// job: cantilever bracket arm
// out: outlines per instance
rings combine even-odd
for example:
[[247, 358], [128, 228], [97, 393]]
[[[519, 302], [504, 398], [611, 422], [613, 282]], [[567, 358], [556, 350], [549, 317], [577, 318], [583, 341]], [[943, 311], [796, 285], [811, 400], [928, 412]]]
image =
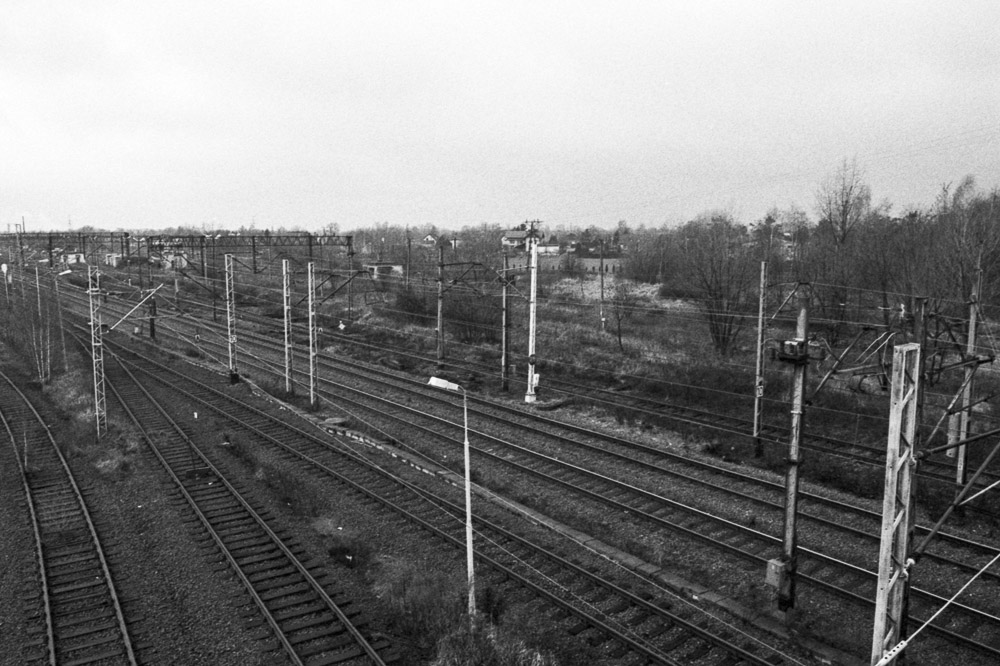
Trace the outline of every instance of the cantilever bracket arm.
[[124, 321], [148, 300], [153, 297], [158, 290], [165, 285], [162, 283], [152, 290], [144, 297], [127, 313], [117, 322], [108, 329], [109, 332], [113, 330]]

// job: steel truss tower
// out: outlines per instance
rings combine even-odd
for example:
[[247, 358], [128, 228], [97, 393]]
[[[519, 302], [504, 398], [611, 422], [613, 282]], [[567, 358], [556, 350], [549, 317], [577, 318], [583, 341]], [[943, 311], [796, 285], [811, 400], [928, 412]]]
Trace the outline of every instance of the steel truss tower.
[[913, 478], [916, 465], [915, 448], [921, 361], [921, 348], [919, 343], [909, 343], [895, 346], [893, 358], [890, 414], [878, 577], [871, 660], [873, 666], [891, 655], [900, 639], [910, 567], [909, 543], [913, 520], [911, 501]]

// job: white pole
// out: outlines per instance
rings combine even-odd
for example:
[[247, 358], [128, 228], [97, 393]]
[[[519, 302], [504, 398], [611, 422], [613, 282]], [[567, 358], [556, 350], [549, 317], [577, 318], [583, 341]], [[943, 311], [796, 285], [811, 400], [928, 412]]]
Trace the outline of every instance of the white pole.
[[317, 335], [315, 317], [315, 311], [314, 292], [315, 288], [314, 269], [314, 262], [308, 262], [307, 267], [308, 311], [309, 343], [310, 405], [316, 405], [317, 361]]
[[754, 451], [755, 457], [761, 457], [763, 453], [763, 446], [760, 433], [762, 423], [762, 399], [764, 395], [763, 356], [764, 328], [764, 317], [766, 294], [767, 268], [767, 261], [761, 261], [757, 331], [755, 384], [754, 418], [753, 423]]
[[471, 479], [470, 446], [468, 434], [468, 421], [467, 392], [462, 386], [437, 377], [431, 377], [427, 383], [431, 386], [452, 391], [461, 391], [463, 396], [464, 463], [466, 518], [466, 543], [468, 594], [468, 609], [470, 621], [476, 614], [475, 604], [474, 556], [471, 493]]
[[292, 390], [292, 357], [291, 334], [291, 315], [289, 262], [286, 258], [282, 260], [283, 293], [284, 336], [285, 382], [285, 388], [286, 394], [290, 394]]
[[467, 393], [462, 387], [463, 399], [464, 431], [464, 458], [466, 525], [466, 545], [468, 588], [468, 610], [470, 618], [474, 618], [476, 613], [475, 602], [474, 560], [473, 555], [473, 535], [471, 491], [470, 448], [468, 433]]
[[238, 380], [236, 323], [234, 281], [234, 275], [233, 254], [225, 254], [225, 282], [229, 362], [230, 380], [233, 384]]
[[528, 358], [528, 367], [527, 386], [525, 398], [525, 403], [534, 403], [536, 399], [535, 386], [536, 375], [535, 370], [536, 316], [537, 276], [537, 245], [534, 226], [535, 222], [531, 222], [531, 228], [526, 240], [529, 246], [530, 278], [529, 317]]

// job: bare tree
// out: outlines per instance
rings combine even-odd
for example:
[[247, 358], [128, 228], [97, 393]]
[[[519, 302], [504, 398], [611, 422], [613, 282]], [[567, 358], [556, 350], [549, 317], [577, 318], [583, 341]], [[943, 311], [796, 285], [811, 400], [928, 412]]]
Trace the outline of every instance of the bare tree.
[[628, 279], [617, 277], [612, 289], [610, 302], [612, 318], [615, 324], [615, 330], [620, 351], [624, 352], [623, 333], [625, 322], [632, 317], [635, 313], [639, 298], [638, 292], [633, 282]]
[[869, 186], [863, 181], [864, 175], [854, 159], [849, 162], [845, 159], [835, 173], [822, 183], [816, 193], [816, 205], [821, 227], [830, 234], [837, 248], [844, 246], [854, 229], [868, 216], [871, 205], [871, 194]]
[[734, 350], [739, 335], [745, 326], [753, 309], [757, 262], [752, 240], [746, 228], [736, 223], [728, 213], [717, 212], [703, 215], [683, 227], [679, 235], [684, 250], [679, 255], [686, 279], [695, 286], [713, 345], [721, 355], [727, 355]]

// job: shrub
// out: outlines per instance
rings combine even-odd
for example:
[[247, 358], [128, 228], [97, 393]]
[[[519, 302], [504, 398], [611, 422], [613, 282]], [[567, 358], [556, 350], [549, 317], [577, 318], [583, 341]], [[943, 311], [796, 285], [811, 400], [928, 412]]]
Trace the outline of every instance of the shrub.
[[423, 650], [429, 650], [441, 639], [451, 633], [461, 624], [465, 607], [465, 589], [464, 580], [438, 569], [427, 569], [414, 562], [403, 560], [391, 560], [383, 563], [375, 589], [377, 596], [388, 606], [390, 613], [390, 622], [396, 630]]
[[472, 664], [487, 666], [557, 666], [559, 662], [551, 655], [543, 655], [520, 640], [486, 622], [474, 622], [471, 627], [464, 623], [442, 638], [438, 645], [438, 653], [430, 666], [465, 666]]

